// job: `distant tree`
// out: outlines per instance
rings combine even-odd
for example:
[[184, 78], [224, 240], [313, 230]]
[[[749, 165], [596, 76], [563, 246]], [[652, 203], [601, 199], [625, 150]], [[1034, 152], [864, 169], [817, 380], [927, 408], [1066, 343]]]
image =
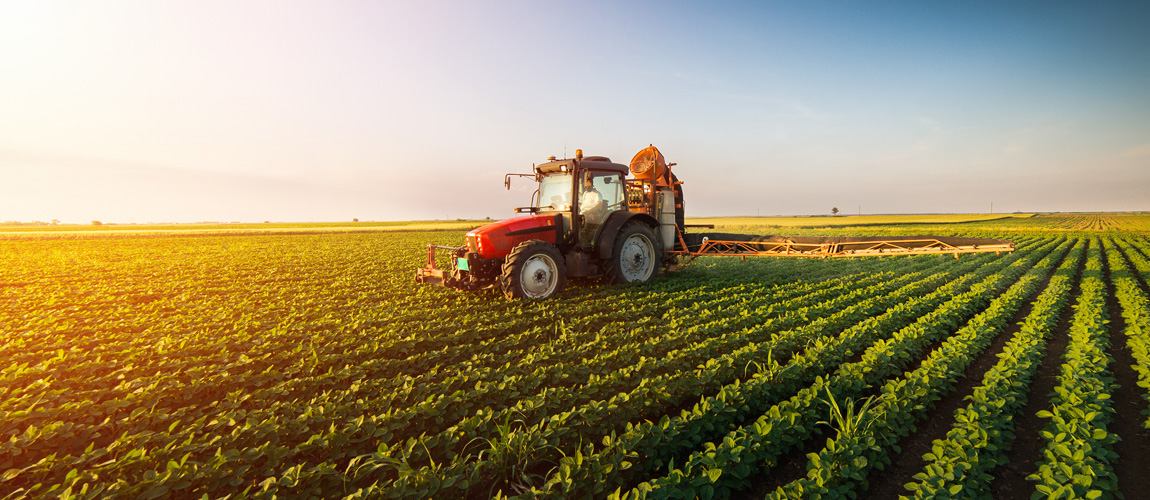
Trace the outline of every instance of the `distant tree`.
[[833, 207], [831, 211], [833, 216], [838, 214], [840, 210], [836, 207]]
[[354, 218], [353, 217], [352, 222], [355, 223], [359, 222], [359, 219], [358, 218]]
[[59, 225], [60, 221], [57, 219], [52, 219], [51, 221], [51, 225]]
[[102, 225], [102, 222], [98, 220], [93, 220], [92, 222], [91, 220], [91, 225], [95, 226], [99, 226]]

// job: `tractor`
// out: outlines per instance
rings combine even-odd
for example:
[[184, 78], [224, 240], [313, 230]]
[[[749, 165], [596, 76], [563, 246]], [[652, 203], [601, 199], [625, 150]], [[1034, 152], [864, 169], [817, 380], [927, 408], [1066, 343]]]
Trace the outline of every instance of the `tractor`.
[[[639, 153], [630, 167], [601, 156], [585, 156], [577, 149], [574, 158], [556, 159], [534, 166], [532, 174], [506, 174], [505, 185], [509, 190], [512, 177], [532, 177], [538, 184], [530, 206], [514, 209], [523, 215], [483, 226], [467, 233], [465, 245], [458, 248], [428, 245], [429, 266], [417, 271], [416, 281], [465, 290], [499, 287], [508, 298], [545, 298], [561, 290], [569, 277], [601, 277], [612, 283], [645, 281], [657, 275], [664, 264], [666, 249], [674, 247], [674, 236], [683, 231], [682, 188], [660, 153], [652, 146]], [[435, 268], [436, 251], [449, 250], [455, 268], [449, 271]], [[635, 178], [628, 179], [628, 171], [635, 173]]]

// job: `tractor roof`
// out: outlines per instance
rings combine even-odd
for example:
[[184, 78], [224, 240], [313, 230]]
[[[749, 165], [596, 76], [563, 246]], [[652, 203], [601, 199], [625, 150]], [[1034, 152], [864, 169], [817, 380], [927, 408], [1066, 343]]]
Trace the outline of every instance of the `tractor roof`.
[[628, 166], [611, 162], [609, 158], [601, 156], [586, 156], [580, 160], [573, 158], [551, 161], [541, 164], [536, 167], [537, 171], [545, 174], [559, 172], [565, 167], [568, 172], [575, 168], [577, 163], [579, 168], [588, 169], [599, 169], [617, 171], [626, 176], [629, 170]]

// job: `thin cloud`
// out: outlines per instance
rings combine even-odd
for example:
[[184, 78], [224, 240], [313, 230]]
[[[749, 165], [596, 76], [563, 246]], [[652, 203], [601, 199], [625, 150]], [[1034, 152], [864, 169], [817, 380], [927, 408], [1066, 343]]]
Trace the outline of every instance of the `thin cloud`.
[[1130, 148], [1119, 155], [1123, 158], [1136, 159], [1150, 158], [1150, 143]]

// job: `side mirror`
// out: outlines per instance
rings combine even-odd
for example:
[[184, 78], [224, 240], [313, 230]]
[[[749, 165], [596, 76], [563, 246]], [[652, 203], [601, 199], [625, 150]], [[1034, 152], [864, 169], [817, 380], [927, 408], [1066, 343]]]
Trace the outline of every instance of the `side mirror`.
[[541, 177], [537, 174], [523, 174], [509, 173], [505, 175], [505, 182], [504, 182], [506, 190], [510, 190], [510, 178], [513, 176], [526, 177], [530, 177], [534, 179], [538, 182]]

